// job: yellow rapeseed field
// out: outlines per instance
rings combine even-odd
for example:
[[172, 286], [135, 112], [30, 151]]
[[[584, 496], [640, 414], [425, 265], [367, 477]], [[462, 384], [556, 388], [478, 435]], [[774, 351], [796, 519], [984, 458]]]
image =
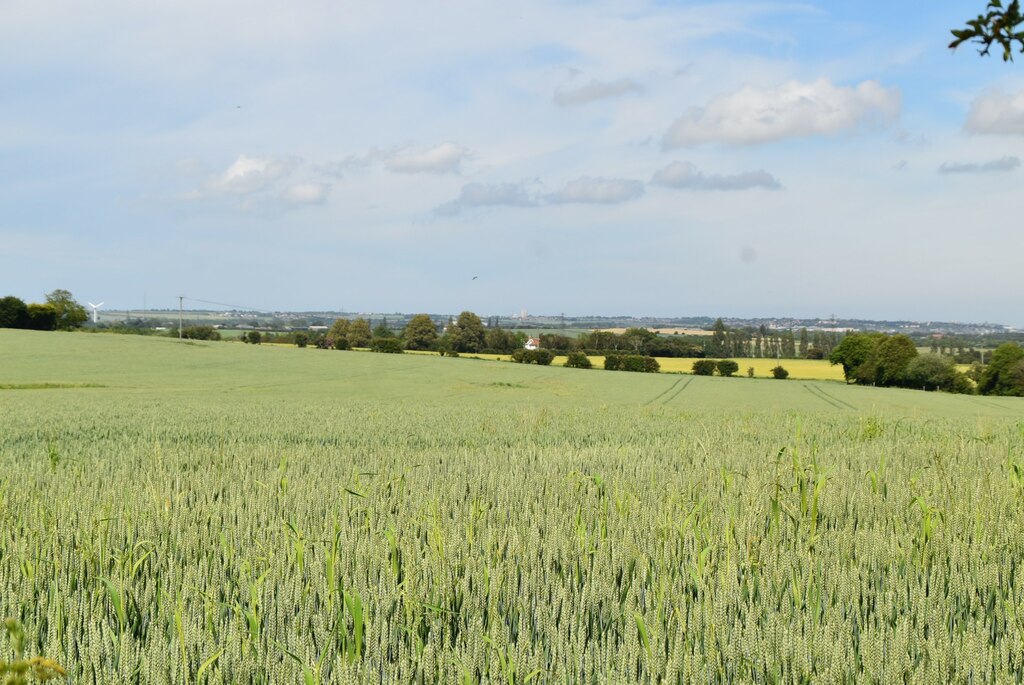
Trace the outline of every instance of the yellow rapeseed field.
[[[734, 358], [740, 368], [738, 375], [746, 376], [748, 368], [753, 367], [755, 377], [770, 377], [772, 368], [780, 364], [788, 370], [792, 379], [807, 380], [844, 380], [841, 366], [831, 364], [826, 360], [788, 359], [779, 360], [762, 358]], [[673, 358], [657, 357], [662, 373], [692, 373], [692, 367], [697, 358]], [[486, 354], [463, 354], [467, 357], [504, 361], [510, 361], [509, 355]], [[589, 356], [595, 368], [603, 368], [604, 356]], [[563, 366], [566, 360], [566, 356], [556, 356], [552, 365]]]

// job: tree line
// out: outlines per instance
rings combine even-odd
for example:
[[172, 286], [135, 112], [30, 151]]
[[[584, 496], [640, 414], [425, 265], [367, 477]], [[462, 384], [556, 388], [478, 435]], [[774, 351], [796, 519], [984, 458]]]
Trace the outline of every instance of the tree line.
[[57, 330], [71, 330], [81, 327], [88, 319], [88, 315], [84, 307], [76, 301], [68, 290], [58, 289], [45, 295], [45, 303], [28, 303], [15, 296], [10, 295], [0, 298], [0, 328], [7, 328], [48, 331]]
[[1024, 348], [1013, 342], [1004, 343], [993, 352], [988, 364], [975, 363], [967, 373], [958, 370], [954, 358], [935, 353], [920, 354], [914, 342], [906, 334], [888, 335], [880, 333], [858, 333], [847, 335], [829, 356], [830, 363], [842, 365], [846, 382], [884, 387], [898, 387], [969, 394], [1024, 396]]

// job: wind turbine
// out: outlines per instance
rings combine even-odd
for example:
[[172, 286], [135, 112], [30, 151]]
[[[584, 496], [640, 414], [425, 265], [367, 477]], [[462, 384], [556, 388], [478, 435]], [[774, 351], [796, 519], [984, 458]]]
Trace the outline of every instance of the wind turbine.
[[99, 308], [103, 306], [103, 302], [96, 304], [88, 303], [89, 307], [91, 307], [93, 311], [92, 319], [93, 323], [98, 323], [98, 312]]

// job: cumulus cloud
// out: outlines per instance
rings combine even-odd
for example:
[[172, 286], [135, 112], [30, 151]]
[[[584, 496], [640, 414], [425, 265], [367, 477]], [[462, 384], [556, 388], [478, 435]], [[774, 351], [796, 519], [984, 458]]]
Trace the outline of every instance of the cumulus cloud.
[[763, 170], [750, 171], [732, 175], [704, 174], [693, 163], [674, 161], [662, 169], [658, 170], [651, 179], [652, 184], [678, 189], [699, 190], [722, 190], [727, 191], [759, 188], [776, 191], [782, 187], [779, 181], [771, 174]]
[[291, 204], [296, 205], [302, 205], [321, 204], [325, 202], [330, 185], [316, 182], [307, 182], [292, 185], [285, 189], [282, 195], [282, 199]]
[[292, 162], [288, 160], [277, 160], [269, 158], [251, 157], [241, 154], [229, 167], [224, 173], [213, 179], [207, 185], [207, 190], [214, 193], [235, 194], [241, 195], [254, 193], [268, 188], [272, 183], [285, 176], [291, 171]]
[[553, 204], [581, 203], [586, 204], [616, 204], [633, 200], [641, 196], [644, 191], [644, 184], [639, 181], [624, 179], [613, 179], [584, 176], [568, 182], [561, 190], [546, 196], [546, 200]]
[[939, 173], [944, 174], [959, 174], [992, 173], [1009, 172], [1014, 170], [1021, 166], [1021, 161], [1018, 157], [1010, 156], [980, 164], [976, 163], [945, 163], [939, 167]]
[[588, 84], [572, 88], [561, 87], [556, 90], [553, 97], [553, 102], [559, 106], [571, 106], [587, 104], [599, 100], [617, 97], [626, 94], [643, 92], [643, 86], [633, 79], [624, 78], [612, 81], [603, 81], [593, 80]]
[[458, 172], [460, 164], [468, 156], [468, 150], [453, 143], [444, 143], [425, 150], [400, 150], [385, 156], [385, 164], [389, 170], [399, 173], [433, 173], [437, 174]]
[[819, 135], [833, 135], [892, 121], [900, 113], [901, 97], [898, 89], [885, 87], [875, 81], [865, 81], [855, 86], [837, 86], [825, 78], [809, 83], [791, 81], [774, 88], [747, 87], [735, 93], [714, 98], [704, 108], [692, 107], [674, 122], [665, 134], [662, 143], [665, 149], [708, 142], [722, 142], [734, 144], [753, 144]]
[[536, 194], [532, 192], [527, 182], [492, 184], [472, 183], [464, 185], [459, 195], [456, 199], [438, 207], [433, 211], [440, 216], [453, 216], [458, 214], [464, 209], [476, 207], [497, 206], [527, 207], [538, 205], [538, 200]]
[[972, 102], [965, 128], [968, 132], [982, 134], [999, 134], [1024, 135], [1024, 91], [1012, 95], [1001, 91], [992, 91], [978, 97]]

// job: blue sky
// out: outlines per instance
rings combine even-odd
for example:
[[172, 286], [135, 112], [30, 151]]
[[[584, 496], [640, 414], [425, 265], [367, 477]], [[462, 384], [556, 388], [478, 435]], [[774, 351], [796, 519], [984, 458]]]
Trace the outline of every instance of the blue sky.
[[58, 286], [113, 307], [176, 306], [177, 294], [268, 309], [512, 313], [765, 316], [774, 315], [986, 321], [1024, 325], [1019, 296], [1024, 235], [1017, 218], [1024, 172], [1024, 64], [946, 50], [950, 30], [981, 9], [981, 2], [816, 2], [387, 2], [179, 2], [156, 8], [122, 0], [93, 5], [12, 0], [0, 8], [0, 291], [34, 301]]

